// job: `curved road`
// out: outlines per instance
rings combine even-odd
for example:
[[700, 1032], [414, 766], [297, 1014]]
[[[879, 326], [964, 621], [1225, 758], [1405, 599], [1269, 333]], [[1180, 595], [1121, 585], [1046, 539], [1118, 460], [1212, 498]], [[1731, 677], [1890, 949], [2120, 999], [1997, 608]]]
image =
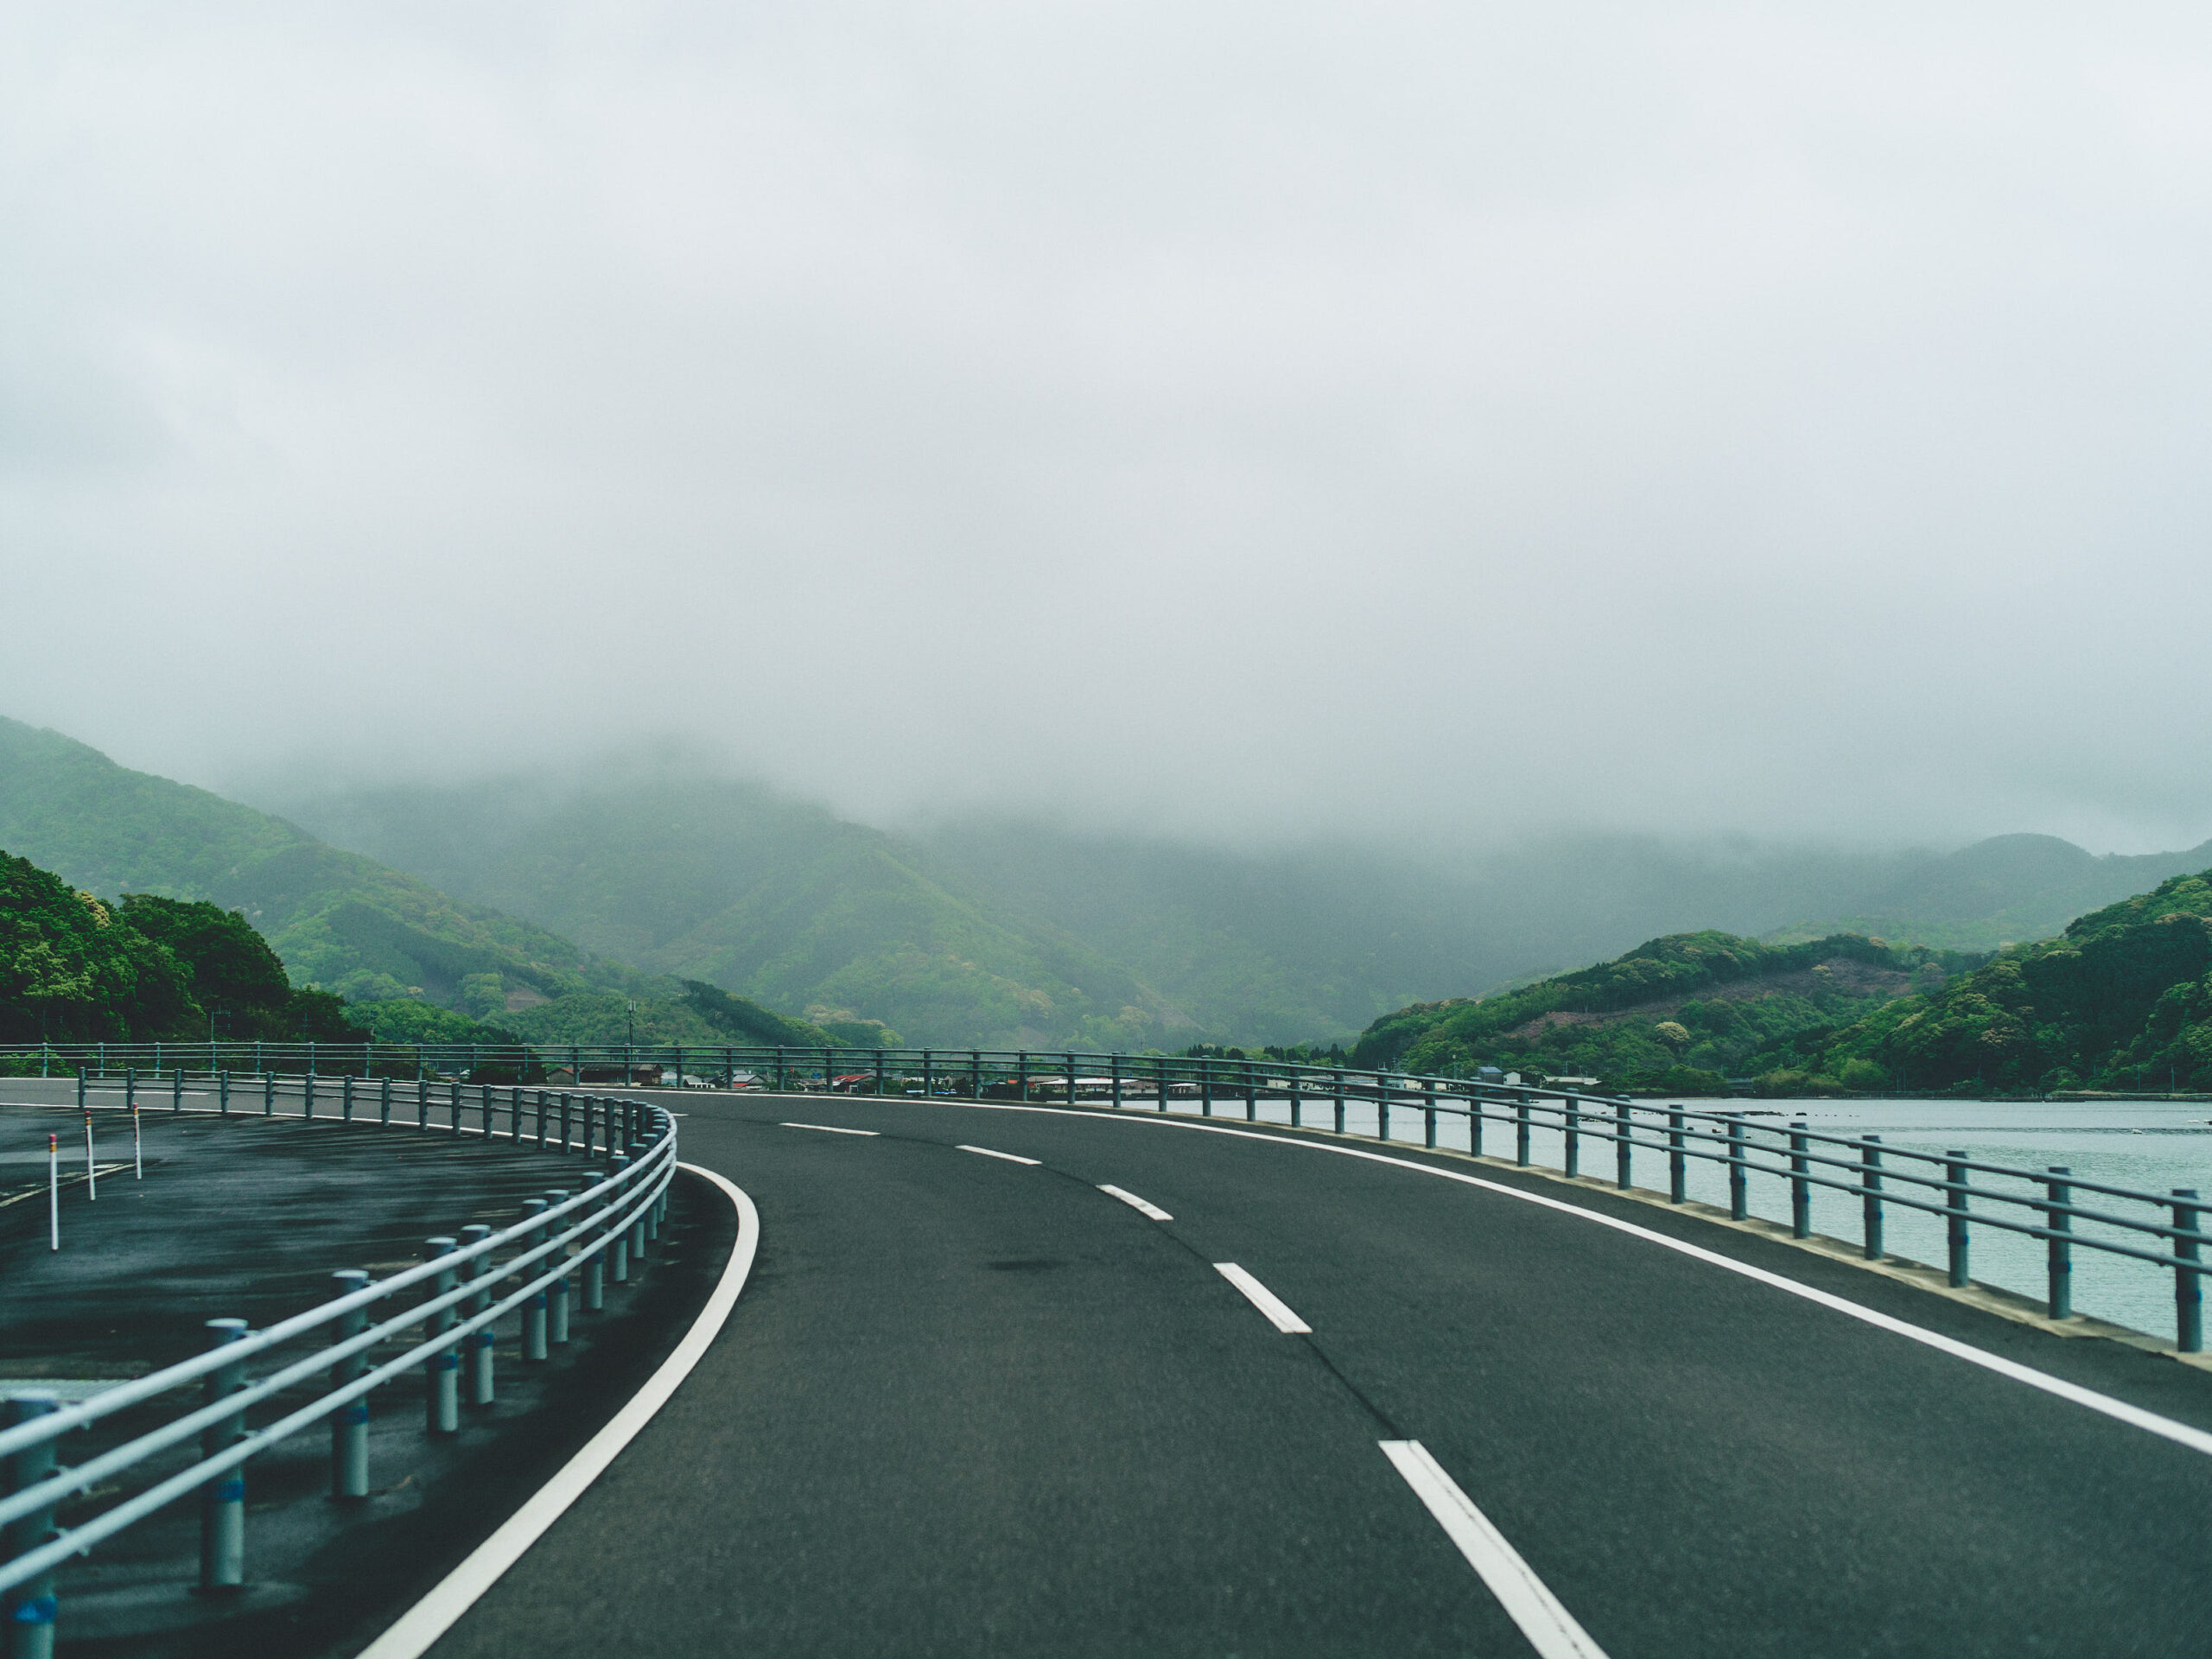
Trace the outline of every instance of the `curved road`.
[[[2199, 1428], [2212, 1428], [2212, 1376], [2093, 1339], [2061, 1339], [1759, 1238], [1462, 1160], [1391, 1148], [1391, 1160], [1332, 1154], [1330, 1138], [1152, 1116], [855, 1099], [688, 1095], [684, 1154], [744, 1186], [761, 1212], [760, 1254], [733, 1318], [696, 1372], [601, 1478], [432, 1650], [438, 1659], [514, 1656], [1448, 1655], [2200, 1655], [2212, 1650], [2212, 1455], [1781, 1288], [1592, 1219], [1616, 1216]], [[1540, 1205], [1402, 1166], [1448, 1169], [1573, 1205]]]

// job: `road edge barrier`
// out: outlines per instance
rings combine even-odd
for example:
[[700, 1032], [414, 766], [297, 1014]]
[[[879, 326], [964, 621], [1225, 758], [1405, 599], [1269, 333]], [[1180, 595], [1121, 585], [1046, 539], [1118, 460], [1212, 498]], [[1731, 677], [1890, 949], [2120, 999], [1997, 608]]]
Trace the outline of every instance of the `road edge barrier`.
[[719, 1187], [738, 1211], [739, 1232], [730, 1258], [706, 1305], [677, 1348], [618, 1414], [475, 1550], [358, 1655], [358, 1659], [417, 1659], [446, 1634], [582, 1495], [666, 1403], [720, 1334], [749, 1277], [760, 1240], [759, 1212], [749, 1196], [725, 1177], [698, 1166], [683, 1162], [677, 1166]]

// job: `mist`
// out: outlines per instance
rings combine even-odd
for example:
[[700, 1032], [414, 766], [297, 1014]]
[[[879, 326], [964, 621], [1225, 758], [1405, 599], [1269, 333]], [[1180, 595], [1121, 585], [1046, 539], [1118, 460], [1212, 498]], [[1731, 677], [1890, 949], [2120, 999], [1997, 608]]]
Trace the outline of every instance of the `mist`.
[[2212, 835], [2203, 646], [2212, 336], [2212, 19], [2180, 6], [1385, 6], [178, 8], [98, 4], [0, 13], [0, 555], [10, 613], [0, 712], [68, 731], [130, 765], [216, 786], [276, 774], [450, 781], [667, 745], [881, 823], [1015, 811], [1120, 831], [1236, 840], [1493, 841], [1566, 828], [1907, 844], [2031, 830], [2133, 853]]

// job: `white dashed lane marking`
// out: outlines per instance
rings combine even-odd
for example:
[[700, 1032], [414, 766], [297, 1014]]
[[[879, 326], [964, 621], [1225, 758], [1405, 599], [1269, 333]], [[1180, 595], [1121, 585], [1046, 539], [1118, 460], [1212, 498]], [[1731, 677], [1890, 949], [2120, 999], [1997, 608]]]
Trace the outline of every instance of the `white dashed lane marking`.
[[1492, 1523], [1417, 1440], [1385, 1440], [1379, 1446], [1520, 1629], [1541, 1659], [1607, 1659], [1605, 1654]]
[[1036, 1166], [1041, 1160], [972, 1145], [962, 1144], [957, 1146], [957, 1149], [973, 1154], [1025, 1166]]
[[1215, 1269], [1239, 1290], [1280, 1332], [1287, 1334], [1310, 1334], [1313, 1328], [1298, 1317], [1290, 1308], [1249, 1272], [1236, 1263], [1215, 1262]]
[[1097, 1189], [1127, 1204], [1151, 1219], [1160, 1222], [1171, 1221], [1173, 1217], [1169, 1213], [1142, 1198], [1116, 1185], [1101, 1183]]

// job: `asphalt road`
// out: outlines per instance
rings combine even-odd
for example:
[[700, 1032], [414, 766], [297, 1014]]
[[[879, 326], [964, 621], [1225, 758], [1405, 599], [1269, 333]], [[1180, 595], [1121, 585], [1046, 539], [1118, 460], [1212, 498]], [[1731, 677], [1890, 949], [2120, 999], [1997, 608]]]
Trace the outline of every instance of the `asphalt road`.
[[[1394, 1165], [1314, 1150], [1325, 1138], [1128, 1116], [856, 1100], [689, 1095], [683, 1154], [743, 1185], [760, 1206], [763, 1242], [750, 1284], [708, 1358], [602, 1478], [433, 1650], [439, 1659], [500, 1656], [1521, 1655], [1539, 1651], [1381, 1448], [1416, 1440], [1611, 1659], [1697, 1655], [2201, 1655], [2212, 1651], [2212, 1457], [1786, 1292], [1591, 1220]], [[1769, 1242], [1589, 1192], [1577, 1205], [1678, 1236], [2199, 1427], [2212, 1427], [2212, 1376], [2094, 1339], [2061, 1339]], [[1287, 1335], [1214, 1264], [1237, 1263], [1312, 1330]], [[1558, 1196], [1558, 1185], [1396, 1148], [1393, 1155]], [[1173, 1217], [1157, 1221], [1100, 1186], [1116, 1185]], [[862, 1136], [783, 1127], [785, 1120], [881, 1132]]]

